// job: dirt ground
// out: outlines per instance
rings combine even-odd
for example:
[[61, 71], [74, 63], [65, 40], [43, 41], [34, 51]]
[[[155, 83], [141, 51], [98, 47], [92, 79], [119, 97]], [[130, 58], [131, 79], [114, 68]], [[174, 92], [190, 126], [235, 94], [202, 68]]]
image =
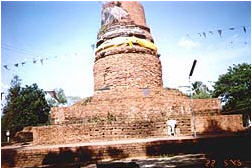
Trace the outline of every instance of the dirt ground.
[[249, 161], [243, 161], [236, 159], [231, 160], [231, 159], [220, 160], [216, 160], [208, 158], [205, 154], [189, 154], [185, 155], [170, 156], [164, 156], [149, 158], [144, 157], [140, 158], [133, 158], [121, 160], [113, 161], [106, 161], [95, 164], [91, 164], [83, 167], [81, 168], [176, 168], [208, 168], [206, 167], [213, 168], [250, 168], [251, 166], [251, 162]]

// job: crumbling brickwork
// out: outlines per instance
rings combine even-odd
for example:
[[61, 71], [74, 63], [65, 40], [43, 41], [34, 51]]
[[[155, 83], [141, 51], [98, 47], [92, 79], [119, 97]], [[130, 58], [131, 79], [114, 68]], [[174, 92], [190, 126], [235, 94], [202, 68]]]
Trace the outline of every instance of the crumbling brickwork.
[[[183, 97], [182, 93], [171, 90], [169, 91], [161, 88], [159, 89], [125, 89], [102, 91], [96, 92], [91, 101], [86, 104], [81, 102], [71, 107], [64, 108], [54, 108], [52, 111], [52, 117], [53, 121], [59, 121], [54, 124], [59, 124], [73, 120], [80, 119], [84, 119], [88, 117], [93, 117], [97, 116], [101, 117], [105, 117], [110, 114], [118, 118], [122, 118], [126, 120], [128, 119], [126, 118], [135, 119], [153, 118], [152, 119], [163, 117], [167, 112], [167, 115], [171, 115], [173, 110], [175, 114], [176, 112], [176, 101], [182, 100], [186, 100], [188, 98], [184, 96]], [[188, 113], [189, 109], [188, 103], [185, 102], [182, 110], [177, 109], [177, 114]], [[57, 118], [57, 113], [60, 118]], [[173, 108], [169, 107], [173, 105]], [[74, 113], [70, 112], [74, 110]], [[157, 117], [151, 117], [155, 115]], [[61, 115], [58, 114], [60, 111]]]
[[[105, 87], [110, 89], [119, 88], [149, 88], [162, 87], [162, 80], [161, 63], [157, 55], [157, 50], [146, 47], [145, 43], [153, 45], [153, 40], [150, 34], [150, 30], [146, 24], [144, 11], [142, 5], [138, 2], [129, 2], [121, 1], [119, 2], [109, 2], [103, 5], [102, 14], [102, 22], [100, 31], [97, 38], [97, 48], [103, 45], [106, 46], [96, 51], [94, 70], [94, 87], [95, 91], [99, 90]], [[131, 37], [137, 37], [137, 41], [129, 41]], [[129, 39], [117, 38], [119, 37], [129, 37]]]
[[[251, 143], [249, 136], [235, 136], [229, 137], [209, 137], [193, 139], [189, 137], [177, 139], [146, 139], [130, 141], [110, 142], [91, 144], [79, 144], [46, 146], [22, 147], [14, 149], [12, 148], [2, 149], [1, 167], [5, 168], [10, 167], [94, 167], [88, 164], [111, 160], [118, 160], [133, 157], [155, 157], [187, 154], [190, 153], [204, 153], [209, 151], [217, 154], [224, 153], [229, 159], [230, 155], [230, 152], [240, 155], [241, 151], [245, 155], [249, 156], [251, 151], [248, 147]], [[222, 149], [228, 149], [228, 153]], [[190, 163], [192, 162], [192, 158], [190, 156]], [[125, 167], [123, 164], [119, 167]], [[204, 168], [205, 161], [202, 166]]]
[[[204, 121], [215, 116], [218, 122], [226, 121], [219, 117], [220, 113], [220, 103], [219, 99], [194, 99], [192, 103], [190, 98], [177, 90], [173, 89], [164, 89], [162, 81], [162, 68], [158, 53], [149, 29], [146, 23], [144, 11], [142, 5], [138, 2], [115, 1], [111, 2], [107, 2], [103, 5], [102, 12], [101, 27], [97, 37], [94, 67], [94, 95], [91, 97], [69, 107], [62, 107], [52, 108], [51, 113], [51, 120], [52, 126], [38, 127], [33, 129], [34, 144], [51, 144], [75, 142], [87, 142], [91, 140], [110, 140], [128, 138], [138, 138], [156, 136], [167, 136], [167, 129], [166, 120], [176, 120], [178, 135], [190, 135], [192, 132], [192, 125], [193, 113], [197, 117], [203, 116], [203, 119], [197, 118], [197, 123], [203, 128], [208, 124]], [[240, 118], [235, 116], [233, 121], [238, 123]], [[229, 124], [228, 123], [220, 123], [221, 127]], [[106, 122], [110, 122], [113, 124], [99, 124]]]
[[147, 88], [160, 87], [162, 86], [162, 82], [161, 65], [160, 61], [157, 57], [150, 54], [136, 53], [124, 53], [111, 55], [101, 59], [97, 60], [94, 65], [95, 89], [98, 90], [105, 86], [111, 89], [116, 88], [128, 88], [132, 87], [139, 88]]
[[[200, 137], [195, 139], [191, 136], [172, 138], [167, 139], [168, 135], [167, 120], [176, 120], [175, 136], [186, 135], [192, 135], [195, 123], [197, 134], [209, 134], [223, 132], [235, 132], [243, 130], [241, 115], [220, 115], [220, 99], [192, 99], [177, 90], [163, 88], [161, 65], [155, 44], [145, 20], [144, 9], [139, 2], [114, 1], [103, 4], [101, 28], [97, 36], [94, 69], [94, 95], [69, 107], [56, 107], [51, 109], [51, 125], [26, 128], [16, 136], [23, 142], [32, 141], [32, 146], [13, 147], [2, 149], [2, 167], [82, 167], [91, 162], [96, 162], [105, 159], [119, 159], [138, 156], [156, 156], [165, 154], [200, 153], [207, 148], [219, 150], [216, 146], [224, 146], [221, 150], [229, 148], [234, 144], [240, 143], [245, 147], [244, 142], [250, 139], [246, 137], [242, 142], [237, 136], [229, 146], [230, 138], [224, 140], [220, 138], [204, 138]], [[91, 144], [87, 142], [97, 142]], [[114, 140], [122, 141], [111, 142]]]
[[[162, 118], [166, 119], [167, 118], [172, 115], [192, 115], [191, 106], [191, 102], [190, 98], [184, 95], [177, 90], [171, 90], [159, 88], [154, 89], [124, 89], [112, 90], [96, 92], [93, 98], [89, 102], [85, 103], [83, 101], [76, 104], [70, 107], [53, 108], [51, 113], [52, 123], [55, 124], [59, 124], [75, 122], [77, 120], [85, 120], [87, 123], [88, 119], [95, 117], [105, 118], [110, 114], [118, 120], [149, 120], [149, 119], [158, 121]], [[216, 115], [220, 113], [220, 103], [219, 99], [195, 99], [193, 108], [194, 112], [198, 115]]]
[[211, 98], [209, 99], [193, 99], [193, 109], [196, 115], [201, 116], [216, 115], [220, 115], [221, 106], [220, 101], [220, 99], [216, 98]]
[[[130, 22], [138, 25], [145, 26], [146, 26], [146, 23], [144, 11], [143, 7], [139, 2], [135, 1], [128, 2], [124, 1], [110, 1], [112, 2], [108, 2], [103, 5], [102, 13], [104, 13], [108, 8], [119, 7], [127, 12], [127, 16], [125, 17], [119, 18], [121, 19], [117, 21], [119, 22]], [[111, 20], [114, 21], [116, 20]]]
[[76, 123], [67, 124], [36, 127], [33, 128], [33, 144], [58, 144], [86, 142], [103, 141], [107, 141], [125, 139], [139, 138], [158, 137], [166, 137], [169, 135], [167, 134], [168, 128], [166, 123], [166, 119], [173, 119], [177, 120], [177, 124], [176, 135], [191, 135], [191, 116], [187, 115], [182, 116], [170, 116], [165, 119], [163, 118], [158, 121], [148, 120], [128, 121], [122, 120], [124, 121], [98, 121], [91, 123], [81, 122], [76, 121]]
[[196, 127], [197, 132], [201, 134], [206, 133], [204, 134], [215, 133], [221, 133], [226, 132], [228, 133], [241, 131], [243, 130], [242, 115], [240, 114], [241, 115], [235, 114], [237, 115], [222, 115], [204, 116], [197, 116], [195, 121]]

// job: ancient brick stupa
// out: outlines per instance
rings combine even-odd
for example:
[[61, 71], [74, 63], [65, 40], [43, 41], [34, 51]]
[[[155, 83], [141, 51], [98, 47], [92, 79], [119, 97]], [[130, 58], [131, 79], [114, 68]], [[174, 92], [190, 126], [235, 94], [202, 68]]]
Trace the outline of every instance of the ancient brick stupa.
[[94, 95], [84, 100], [69, 107], [62, 107], [52, 108], [51, 113], [51, 126], [33, 127], [33, 144], [53, 144], [83, 142], [98, 140], [110, 140], [130, 138], [157, 137], [167, 137], [167, 120], [176, 120], [176, 136], [185, 135], [192, 135], [193, 129], [193, 121], [195, 121], [197, 132], [202, 133], [210, 131], [208, 121], [215, 120], [219, 127], [223, 129], [237, 129], [241, 128], [241, 115], [225, 116], [220, 115], [220, 103], [218, 99], [194, 99], [193, 105], [189, 97], [174, 89], [163, 89], [161, 63], [149, 28], [146, 23], [143, 6], [138, 2], [129, 1], [131, 2], [119, 1], [121, 2], [108, 2], [103, 5], [102, 12], [101, 27], [97, 37], [94, 67]]
[[137, 2], [108, 2], [103, 6], [102, 13], [102, 21], [100, 30], [98, 34], [94, 69], [95, 91], [105, 88], [116, 89], [126, 88], [124, 89], [135, 88], [139, 89], [148, 88], [153, 88], [162, 87], [162, 79], [161, 64], [157, 54], [157, 49], [154, 44], [153, 39], [150, 33], [150, 29], [147, 27], [143, 8], [141, 4]]

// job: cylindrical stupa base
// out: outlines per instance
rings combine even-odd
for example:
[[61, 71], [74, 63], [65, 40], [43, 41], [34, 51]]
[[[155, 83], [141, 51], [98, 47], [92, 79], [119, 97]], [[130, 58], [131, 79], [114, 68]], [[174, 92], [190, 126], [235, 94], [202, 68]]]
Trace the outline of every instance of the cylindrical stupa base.
[[157, 56], [145, 53], [119, 53], [121, 54], [116, 54], [105, 57], [100, 59], [95, 62], [94, 69], [94, 76], [95, 90], [100, 90], [105, 87], [110, 89], [117, 88], [153, 88], [162, 86], [162, 81], [161, 62]]

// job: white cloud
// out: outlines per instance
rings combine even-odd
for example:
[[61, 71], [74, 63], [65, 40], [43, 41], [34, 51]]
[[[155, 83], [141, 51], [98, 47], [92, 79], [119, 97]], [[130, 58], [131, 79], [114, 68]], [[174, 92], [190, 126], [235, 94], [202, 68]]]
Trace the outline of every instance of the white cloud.
[[200, 46], [201, 45], [197, 42], [195, 42], [193, 41], [188, 39], [182, 38], [183, 39], [179, 40], [178, 44], [179, 46], [184, 48], [189, 49], [195, 48]]

